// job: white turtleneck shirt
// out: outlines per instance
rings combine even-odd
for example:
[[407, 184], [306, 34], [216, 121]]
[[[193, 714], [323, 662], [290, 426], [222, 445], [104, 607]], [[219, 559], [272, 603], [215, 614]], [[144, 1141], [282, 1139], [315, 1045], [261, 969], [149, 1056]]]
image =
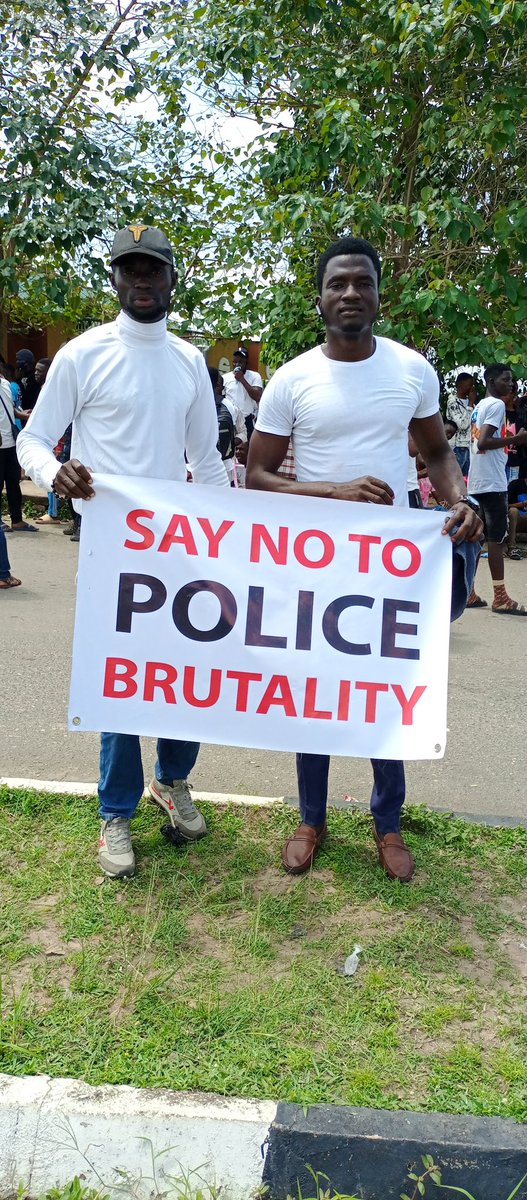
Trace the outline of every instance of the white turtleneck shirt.
[[186, 481], [188, 466], [196, 483], [229, 486], [226, 472], [217, 448], [218, 430], [215, 402], [205, 360], [198, 349], [167, 331], [166, 319], [151, 323], [137, 322], [121, 311], [116, 320], [88, 331], [67, 344], [57, 353], [30, 419], [16, 442], [20, 464], [37, 485], [49, 490], [60, 465], [52, 452], [69, 425], [73, 423], [71, 455], [94, 472]]

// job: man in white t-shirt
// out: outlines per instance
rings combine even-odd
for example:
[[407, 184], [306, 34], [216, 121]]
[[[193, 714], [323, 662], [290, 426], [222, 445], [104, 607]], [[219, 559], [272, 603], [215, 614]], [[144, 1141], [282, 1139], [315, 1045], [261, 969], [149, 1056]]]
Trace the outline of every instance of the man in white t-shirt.
[[249, 370], [247, 366], [249, 354], [245, 347], [240, 347], [233, 353], [233, 371], [228, 373], [224, 377], [224, 382], [226, 397], [233, 405], [241, 411], [245, 419], [248, 438], [252, 436], [254, 424], [263, 390], [263, 381], [259, 373]]
[[[38, 485], [74, 502], [76, 511], [93, 497], [92, 472], [186, 481], [186, 457], [195, 482], [228, 487], [228, 479], [217, 448], [218, 430], [212, 387], [201, 351], [167, 331], [167, 315], [176, 278], [171, 246], [163, 231], [139, 222], [117, 232], [113, 241], [110, 278], [122, 308], [116, 320], [88, 331], [68, 343], [56, 354], [35, 408], [17, 443], [20, 463]], [[104, 732], [101, 736], [99, 797], [102, 822], [99, 851], [100, 868], [113, 879], [132, 875], [136, 869], [129, 824], [145, 789], [139, 736]], [[205, 821], [191, 799], [187, 778], [198, 756], [199, 743], [159, 738], [155, 774], [149, 786], [150, 797], [168, 818], [167, 835], [172, 840], [194, 841], [206, 833]], [[52, 450], [72, 421], [72, 458], [61, 466]]]
[[[512, 371], [505, 363], [495, 363], [485, 369], [486, 395], [473, 409], [471, 427], [471, 456], [468, 481], [469, 492], [478, 502], [483, 518], [488, 547], [488, 561], [494, 592], [492, 611], [500, 615], [527, 616], [526, 608], [510, 597], [505, 586], [504, 571], [504, 546], [508, 532], [508, 499], [506, 469], [507, 459], [506, 446], [520, 447], [527, 444], [527, 429], [514, 434], [506, 435], [506, 413], [504, 399], [510, 392], [513, 385]], [[473, 591], [466, 607], [473, 608], [487, 607], [486, 602]]]
[[[439, 384], [435, 372], [423, 356], [389, 339], [373, 336], [373, 326], [379, 307], [380, 259], [374, 248], [361, 238], [345, 238], [333, 243], [319, 261], [317, 307], [326, 327], [326, 342], [279, 368], [265, 390], [249, 452], [248, 487], [350, 501], [407, 506], [408, 430], [426, 462], [433, 485], [454, 510], [445, 523], [443, 532], [457, 541], [479, 539], [483, 525], [467, 501], [463, 476], [447, 442], [439, 409]], [[400, 833], [400, 815], [405, 796], [404, 764], [396, 760], [373, 760], [374, 783], [371, 804], [380, 863], [391, 878], [409, 881], [415, 869], [413, 858]], [[329, 756], [300, 753], [297, 757], [301, 824], [283, 848], [282, 861], [288, 873], [299, 874], [309, 869], [326, 833], [326, 817]], [[277, 474], [291, 437], [298, 481], [291, 481]], [[378, 463], [382, 463], [384, 480], [369, 474]]]

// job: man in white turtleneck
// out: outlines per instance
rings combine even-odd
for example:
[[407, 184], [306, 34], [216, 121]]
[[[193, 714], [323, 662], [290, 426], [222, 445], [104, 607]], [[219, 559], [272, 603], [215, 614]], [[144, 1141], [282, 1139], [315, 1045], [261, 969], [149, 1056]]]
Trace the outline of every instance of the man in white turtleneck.
[[[17, 441], [18, 460], [37, 485], [73, 501], [77, 511], [94, 495], [92, 472], [186, 481], [188, 464], [196, 483], [229, 485], [217, 447], [217, 421], [212, 389], [205, 361], [198, 349], [167, 331], [167, 314], [176, 277], [170, 243], [161, 230], [138, 222], [118, 232], [113, 242], [110, 279], [122, 306], [117, 320], [86, 332], [65, 345], [55, 357], [30, 420]], [[99, 851], [100, 868], [110, 877], [120, 878], [134, 874], [135, 862], [129, 826], [143, 792], [144, 782], [139, 736], [102, 733], [99, 794], [102, 823]], [[193, 804], [186, 779], [197, 759], [200, 744], [159, 738], [155, 776], [148, 787], [151, 797], [169, 819], [174, 835], [191, 842], [206, 834], [205, 820]], [[52, 452], [69, 423], [73, 422], [71, 459], [60, 467]]]

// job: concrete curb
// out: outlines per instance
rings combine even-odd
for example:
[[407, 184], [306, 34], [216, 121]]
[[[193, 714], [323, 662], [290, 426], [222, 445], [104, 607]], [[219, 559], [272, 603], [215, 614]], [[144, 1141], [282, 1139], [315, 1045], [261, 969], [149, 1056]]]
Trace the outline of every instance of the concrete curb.
[[[0, 777], [0, 786], [5, 786], [15, 789], [37, 790], [46, 793], [61, 795], [92, 796], [97, 796], [97, 783], [72, 781], [61, 781], [29, 779], [13, 777]], [[285, 801], [285, 797], [265, 797], [237, 794], [196, 791], [192, 789], [193, 800], [200, 801], [221, 805], [234, 804], [246, 807], [269, 807], [282, 805]], [[149, 798], [149, 793], [145, 788], [144, 797]]]
[[[15, 789], [26, 789], [62, 795], [75, 795], [88, 797], [97, 795], [97, 783], [87, 782], [42, 780], [17, 777], [0, 777], [0, 786], [5, 786]], [[222, 805], [230, 804], [247, 807], [275, 807], [284, 805], [298, 809], [298, 798], [283, 796], [258, 796], [238, 794], [197, 791], [193, 789], [193, 800]], [[497, 816], [493, 814], [476, 814], [468, 812], [455, 812], [451, 809], [424, 806], [428, 811], [447, 817], [453, 817], [474, 824], [486, 825], [492, 827], [527, 828], [527, 818], [522, 819], [512, 816]], [[369, 813], [369, 805], [359, 801], [350, 802], [338, 799], [328, 801], [329, 806], [336, 809]], [[148, 798], [148, 791], [143, 794]]]
[[[221, 1188], [223, 1200], [251, 1200], [265, 1184], [268, 1200], [284, 1200], [288, 1196], [313, 1196], [316, 1185], [308, 1166], [320, 1175], [321, 1190], [333, 1189], [369, 1200], [399, 1200], [400, 1192], [408, 1190], [408, 1171], [422, 1172], [421, 1155], [430, 1154], [443, 1172], [444, 1183], [467, 1188], [479, 1200], [505, 1200], [527, 1170], [527, 1128], [507, 1119], [377, 1110], [323, 1105], [304, 1111], [299, 1105], [114, 1085], [92, 1087], [80, 1081], [42, 1076], [14, 1077], [0, 1074], [0, 1198], [12, 1197], [22, 1182], [25, 1195], [34, 1196], [79, 1176], [85, 1184], [114, 1195], [130, 1194], [137, 1200], [161, 1194], [194, 1194], [205, 1186]], [[527, 1181], [517, 1194], [517, 1200], [527, 1200]]]
[[155, 1194], [175, 1191], [176, 1180], [189, 1179], [189, 1195], [205, 1184], [221, 1187], [221, 1195], [230, 1200], [247, 1200], [261, 1184], [263, 1144], [276, 1113], [276, 1103], [201, 1094], [177, 1093], [162, 1089], [140, 1089], [124, 1086], [91, 1087], [79, 1081], [38, 1076], [19, 1078], [0, 1074], [0, 1197], [14, 1196], [21, 1182], [27, 1195], [35, 1196], [54, 1186], [66, 1184], [78, 1174], [85, 1183], [107, 1192], [123, 1191], [123, 1184], [130, 1183], [129, 1194], [140, 1200]]
[[[288, 1196], [312, 1196], [316, 1187], [307, 1166], [329, 1178], [321, 1178], [321, 1188], [359, 1196], [364, 1200], [398, 1200], [402, 1192], [412, 1193], [415, 1186], [407, 1179], [408, 1171], [423, 1174], [422, 1155], [429, 1153], [442, 1170], [444, 1183], [465, 1188], [479, 1200], [505, 1200], [527, 1171], [527, 1128], [507, 1119], [410, 1112], [395, 1112], [346, 1107], [314, 1106], [305, 1113], [298, 1105], [279, 1103], [276, 1118], [271, 1128], [263, 1178], [272, 1200], [284, 1200]], [[515, 1199], [526, 1200], [527, 1179]], [[437, 1196], [436, 1187], [428, 1181], [426, 1196]]]

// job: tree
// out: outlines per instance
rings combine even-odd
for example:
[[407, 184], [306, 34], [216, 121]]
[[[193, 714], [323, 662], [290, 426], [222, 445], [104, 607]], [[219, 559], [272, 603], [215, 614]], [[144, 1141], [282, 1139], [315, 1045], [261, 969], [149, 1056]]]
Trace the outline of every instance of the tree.
[[232, 212], [233, 189], [217, 148], [207, 149], [192, 112], [193, 99], [185, 90], [176, 48], [185, 22], [186, 0], [43, 0], [0, 2], [4, 52], [0, 57], [0, 251], [0, 312], [14, 324], [41, 326], [60, 316], [74, 333], [77, 322], [106, 318], [115, 310], [107, 282], [108, 255], [114, 230], [136, 217], [163, 228], [174, 244], [180, 272], [173, 309], [179, 330], [212, 325], [215, 333], [241, 323], [235, 283], [229, 271], [229, 241], [238, 228], [241, 193], [236, 191], [236, 207]]
[[154, 104], [150, 115], [143, 115], [142, 106], [148, 97], [154, 74], [156, 39], [162, 36], [162, 19], [174, 6], [157, 0], [34, 0], [30, 5], [23, 2], [0, 4], [3, 50], [0, 60], [0, 110], [3, 132], [0, 142], [0, 307], [21, 319], [39, 309], [44, 320], [79, 300], [88, 255], [90, 279], [99, 287], [105, 275], [104, 240], [94, 254], [94, 238], [145, 211], [155, 183], [182, 142], [181, 121], [173, 91], [171, 128], [159, 124]]
[[[370, 238], [382, 251], [385, 277], [381, 329], [435, 356], [445, 370], [460, 362], [506, 358], [515, 364], [527, 361], [527, 339], [522, 326], [527, 315], [526, 92], [526, 4], [508, 0], [373, 0], [368, 5], [348, 0], [254, 0], [215, 0], [195, 11], [179, 50], [213, 105], [233, 114], [253, 116], [260, 130], [251, 148], [252, 203], [241, 212], [236, 242], [238, 253], [248, 229], [261, 272], [259, 306], [268, 334], [269, 357], [276, 363], [319, 340], [320, 330], [311, 301], [316, 256], [332, 238], [351, 231]], [[266, 285], [263, 273], [276, 268], [277, 256], [285, 263], [278, 279]]]

